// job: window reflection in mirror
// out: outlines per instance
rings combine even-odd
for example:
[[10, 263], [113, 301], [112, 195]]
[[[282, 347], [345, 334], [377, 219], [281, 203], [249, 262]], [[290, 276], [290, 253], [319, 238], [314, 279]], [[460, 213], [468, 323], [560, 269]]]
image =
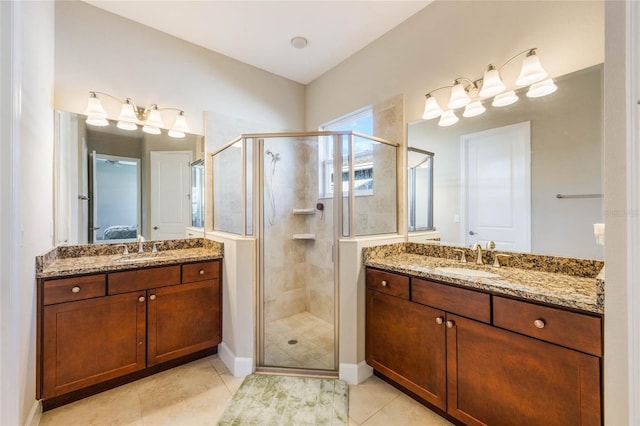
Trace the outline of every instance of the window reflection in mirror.
[[[118, 242], [135, 240], [139, 234], [149, 240], [154, 239], [183, 238], [186, 234], [186, 228], [192, 226], [194, 218], [202, 222], [204, 218], [201, 191], [196, 198], [192, 193], [192, 176], [191, 163], [203, 158], [204, 139], [201, 135], [188, 134], [183, 138], [170, 138], [164, 130], [160, 135], [150, 135], [142, 132], [140, 128], [134, 131], [117, 129], [115, 121], [101, 128], [85, 124], [85, 116], [74, 113], [55, 111], [55, 142], [54, 171], [55, 201], [54, 236], [56, 245]], [[137, 190], [133, 180], [129, 184], [112, 172], [127, 168], [128, 163], [138, 164]], [[194, 215], [192, 202], [199, 202], [198, 213]], [[101, 172], [111, 173], [111, 177], [100, 180]]]

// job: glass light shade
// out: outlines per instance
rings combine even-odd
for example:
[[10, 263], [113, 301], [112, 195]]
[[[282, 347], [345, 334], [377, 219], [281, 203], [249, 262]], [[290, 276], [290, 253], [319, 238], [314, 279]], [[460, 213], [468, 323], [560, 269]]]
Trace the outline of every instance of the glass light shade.
[[165, 128], [164, 123], [162, 119], [160, 111], [156, 108], [150, 110], [149, 115], [145, 123], [145, 127], [149, 126], [157, 128]]
[[134, 123], [127, 121], [118, 121], [117, 126], [119, 129], [132, 131], [137, 129], [137, 127], [136, 123]]
[[152, 126], [148, 125], [144, 125], [142, 129], [144, 133], [157, 135], [161, 133], [160, 129], [157, 127]]
[[84, 113], [87, 117], [86, 123], [90, 125], [97, 126], [106, 126], [109, 124], [107, 119], [107, 115], [100, 101], [93, 92], [89, 97], [87, 107]]
[[442, 110], [438, 103], [437, 104], [437, 100], [429, 95], [427, 95], [425, 102], [425, 107], [424, 112], [422, 118], [426, 120], [431, 119], [438, 117], [442, 114]]
[[96, 117], [89, 116], [86, 121], [87, 124], [95, 126], [108, 126], [109, 122], [106, 118]]
[[539, 59], [535, 53], [535, 50], [532, 50], [525, 58], [523, 61], [522, 66], [519, 77], [517, 78], [516, 83], [517, 85], [522, 86], [530, 85], [531, 84], [544, 79], [548, 76], [547, 72], [543, 69], [540, 63]]
[[489, 65], [483, 76], [483, 82], [482, 87], [479, 93], [479, 97], [491, 97], [496, 95], [504, 91], [506, 87], [500, 78], [499, 71], [495, 69], [492, 65]]
[[482, 104], [480, 101], [474, 101], [466, 106], [464, 112], [463, 111], [463, 116], [468, 118], [470, 117], [474, 117], [480, 115], [486, 111], [486, 109]]
[[519, 99], [513, 90], [497, 95], [492, 102], [492, 106], [496, 107], [500, 107], [510, 105], [514, 103]]
[[453, 85], [451, 90], [451, 94], [448, 106], [449, 109], [456, 109], [465, 106], [471, 102], [471, 100], [467, 94], [464, 87], [461, 83], [457, 83]]
[[526, 96], [532, 98], [541, 97], [553, 93], [557, 90], [557, 86], [554, 83], [552, 79], [548, 79], [537, 83], [532, 84], [527, 92]]
[[189, 128], [187, 124], [186, 119], [183, 112], [180, 112], [176, 117], [172, 130], [180, 132], [189, 132]]
[[458, 122], [460, 120], [459, 119], [452, 110], [448, 110], [443, 112], [440, 119], [438, 123], [438, 125], [444, 127], [452, 125]]
[[125, 122], [134, 123], [138, 122], [138, 118], [135, 112], [132, 104], [127, 100], [122, 106], [120, 114], [118, 118], [119, 122]]

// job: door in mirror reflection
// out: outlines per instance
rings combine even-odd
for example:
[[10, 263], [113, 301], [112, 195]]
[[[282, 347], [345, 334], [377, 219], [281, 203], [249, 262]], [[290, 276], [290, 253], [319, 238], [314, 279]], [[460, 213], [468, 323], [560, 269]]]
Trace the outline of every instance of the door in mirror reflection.
[[150, 235], [152, 240], [177, 239], [184, 237], [186, 228], [191, 225], [191, 205], [190, 198], [191, 194], [190, 171], [190, 166], [192, 159], [192, 151], [152, 151], [150, 155], [151, 175], [150, 195], [151, 207], [151, 231]]
[[93, 192], [91, 198], [88, 234], [93, 242], [102, 242], [109, 243], [135, 240], [139, 232], [141, 206], [140, 187], [140, 159], [102, 154], [93, 151], [91, 155], [92, 159], [91, 187]]
[[461, 238], [465, 245], [470, 246], [477, 242], [483, 245], [490, 240], [495, 242], [497, 249], [512, 251], [529, 251], [531, 245], [530, 226], [530, 122], [524, 122], [461, 136], [461, 151], [465, 166], [461, 168], [463, 186], [462, 209], [464, 222], [461, 227], [463, 234]]

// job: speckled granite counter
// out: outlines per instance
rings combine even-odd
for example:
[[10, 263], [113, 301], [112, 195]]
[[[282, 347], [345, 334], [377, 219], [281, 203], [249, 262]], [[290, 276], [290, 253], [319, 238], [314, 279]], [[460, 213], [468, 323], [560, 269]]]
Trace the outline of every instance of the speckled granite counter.
[[[440, 281], [499, 294], [515, 296], [531, 300], [602, 314], [604, 310], [604, 270], [602, 262], [596, 261], [546, 256], [538, 256], [527, 254], [508, 253], [514, 258], [505, 258], [506, 267], [494, 268], [487, 264], [480, 266], [473, 262], [461, 263], [455, 259], [454, 247], [411, 243], [401, 243], [384, 246], [377, 246], [364, 249], [363, 256], [365, 265], [381, 269]], [[495, 278], [474, 277], [439, 271], [435, 268], [454, 267], [486, 271], [500, 276]], [[470, 249], [466, 259], [473, 259]], [[487, 263], [490, 255], [485, 254]], [[570, 275], [567, 270], [576, 272]], [[520, 263], [524, 258], [526, 262]]]
[[202, 261], [219, 259], [223, 257], [223, 244], [214, 241], [205, 239], [185, 239], [181, 240], [171, 240], [157, 241], [159, 253], [155, 254], [151, 253], [154, 241], [143, 242], [145, 254], [138, 254], [138, 243], [127, 243], [130, 255], [124, 257], [122, 244], [103, 244], [60, 246], [41, 256], [36, 257], [36, 278], [46, 278], [68, 276], [88, 273], [105, 272], [118, 270], [142, 268], [153, 266], [168, 265], [177, 263]]

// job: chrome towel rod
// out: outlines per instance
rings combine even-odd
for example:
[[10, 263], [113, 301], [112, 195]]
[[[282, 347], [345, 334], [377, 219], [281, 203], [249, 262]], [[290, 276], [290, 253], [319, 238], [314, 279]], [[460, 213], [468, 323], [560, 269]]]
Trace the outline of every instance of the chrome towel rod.
[[604, 194], [573, 194], [569, 195], [565, 194], [558, 194], [557, 193], [556, 198], [562, 199], [577, 198], [602, 198]]

